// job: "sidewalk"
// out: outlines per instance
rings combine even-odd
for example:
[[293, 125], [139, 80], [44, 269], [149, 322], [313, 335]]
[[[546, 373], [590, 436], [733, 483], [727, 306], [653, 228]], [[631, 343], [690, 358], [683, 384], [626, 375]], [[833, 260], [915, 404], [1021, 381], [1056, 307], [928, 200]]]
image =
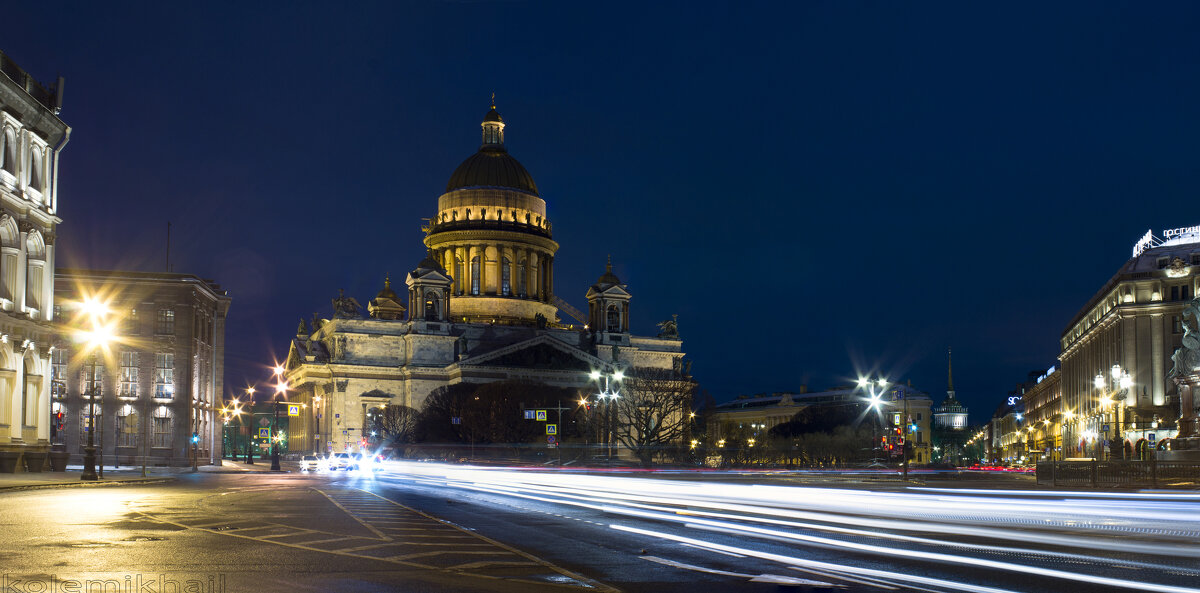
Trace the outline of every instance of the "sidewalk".
[[288, 473], [297, 469], [297, 462], [281, 461], [281, 471], [270, 471], [271, 463], [270, 459], [258, 459], [253, 465], [238, 461], [233, 461], [229, 459], [223, 459], [220, 466], [211, 465], [199, 467], [199, 471], [210, 473]]
[[104, 466], [104, 477], [95, 481], [81, 481], [82, 466], [70, 464], [65, 472], [18, 473], [8, 474], [0, 474], [0, 492], [19, 490], [62, 487], [83, 487], [109, 485], [159, 483], [175, 480], [174, 476], [184, 471], [190, 471], [190, 468], [164, 468], [160, 467], [148, 468], [147, 477], [141, 477], [141, 468], [125, 466], [118, 467]]

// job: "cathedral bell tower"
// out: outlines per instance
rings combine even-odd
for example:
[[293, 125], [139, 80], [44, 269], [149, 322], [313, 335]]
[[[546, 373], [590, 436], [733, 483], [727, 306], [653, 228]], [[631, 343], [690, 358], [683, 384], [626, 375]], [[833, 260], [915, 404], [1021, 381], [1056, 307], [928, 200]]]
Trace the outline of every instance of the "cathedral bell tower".
[[588, 325], [595, 335], [597, 344], [629, 345], [628, 315], [630, 295], [625, 286], [612, 271], [611, 258], [606, 267], [606, 271], [586, 293], [588, 304]]
[[553, 291], [553, 264], [558, 245], [552, 238], [551, 225], [546, 216], [546, 206], [531, 175], [505, 148], [505, 124], [493, 104], [481, 123], [482, 141], [478, 151], [464, 161], [451, 175], [444, 194], [439, 197], [437, 214], [431, 219], [425, 242], [432, 255], [453, 280], [449, 290], [454, 303], [454, 321], [518, 325], [535, 325], [539, 317], [552, 321], [558, 320]]
[[409, 319], [421, 333], [448, 333], [450, 316], [449, 307], [450, 289], [453, 281], [442, 266], [430, 254], [406, 277], [409, 297]]

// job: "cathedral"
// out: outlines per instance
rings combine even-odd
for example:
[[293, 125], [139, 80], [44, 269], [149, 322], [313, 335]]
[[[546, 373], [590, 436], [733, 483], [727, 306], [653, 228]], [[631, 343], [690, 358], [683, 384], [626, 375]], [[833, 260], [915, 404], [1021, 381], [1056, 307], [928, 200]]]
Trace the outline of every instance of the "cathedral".
[[290, 451], [355, 452], [368, 439], [365, 428], [372, 412], [391, 404], [420, 409], [429, 394], [442, 386], [523, 379], [565, 388], [597, 388], [594, 374], [647, 368], [682, 373], [682, 344], [673, 321], [662, 322], [657, 337], [632, 335], [629, 326], [630, 291], [612, 271], [611, 262], [592, 286], [580, 291], [589, 303], [586, 315], [554, 294], [554, 268], [558, 248], [542, 196], [531, 174], [505, 148], [505, 122], [493, 106], [483, 118], [481, 147], [453, 171], [427, 227], [423, 228], [427, 254], [404, 279], [405, 297], [398, 293], [390, 277], [384, 277], [382, 290], [366, 304], [365, 318], [360, 302], [346, 294], [334, 299], [332, 319], [314, 317], [311, 325], [301, 321], [284, 366], [289, 400], [303, 404], [302, 416], [290, 419]]

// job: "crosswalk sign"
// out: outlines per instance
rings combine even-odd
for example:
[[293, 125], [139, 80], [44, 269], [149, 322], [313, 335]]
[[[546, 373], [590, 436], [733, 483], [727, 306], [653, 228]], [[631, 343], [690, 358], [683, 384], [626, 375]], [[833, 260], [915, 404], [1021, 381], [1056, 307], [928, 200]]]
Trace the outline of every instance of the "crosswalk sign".
[[297, 404], [288, 404], [288, 416], [295, 417], [300, 416], [300, 406]]
[[259, 428], [259, 438], [270, 439], [270, 428]]
[[546, 435], [557, 435], [557, 424], [546, 424]]
[[547, 410], [536, 410], [536, 420], [541, 421], [547, 421]]

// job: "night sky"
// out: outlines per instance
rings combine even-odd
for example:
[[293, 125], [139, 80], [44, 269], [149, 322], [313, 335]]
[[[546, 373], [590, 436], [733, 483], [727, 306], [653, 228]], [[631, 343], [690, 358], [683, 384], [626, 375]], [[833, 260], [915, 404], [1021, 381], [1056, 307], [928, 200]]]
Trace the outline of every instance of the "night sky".
[[554, 291], [580, 309], [608, 254], [632, 294], [631, 329], [644, 335], [675, 313], [696, 378], [720, 401], [738, 394], [829, 387], [872, 369], [943, 397], [947, 347], [954, 347], [955, 387], [978, 422], [1030, 371], [1055, 365], [1060, 334], [1070, 319], [1130, 255], [1132, 244], [1147, 230], [1200, 224], [1196, 198], [1200, 180], [1200, 5], [1164, 3], [816, 3], [772, 5], [463, 2], [342, 6], [330, 2], [285, 9], [217, 3], [9, 3], [0, 48], [43, 83], [66, 76], [64, 119], [74, 130], [61, 164], [59, 265], [162, 271], [167, 221], [173, 221], [172, 267], [219, 281], [233, 296], [226, 341], [227, 389], [267, 379], [266, 365], [283, 356], [300, 317], [329, 314], [339, 287], [366, 305], [389, 272], [398, 284], [424, 255], [421, 228], [455, 167], [475, 151], [491, 92], [506, 122], [507, 147], [532, 173], [546, 201], [558, 243]]

